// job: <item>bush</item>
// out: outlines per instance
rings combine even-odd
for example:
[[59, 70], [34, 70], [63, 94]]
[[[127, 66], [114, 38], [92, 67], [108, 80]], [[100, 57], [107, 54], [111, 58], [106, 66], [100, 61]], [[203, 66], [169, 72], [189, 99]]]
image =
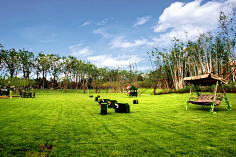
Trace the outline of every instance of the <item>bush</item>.
[[184, 88], [180, 89], [175, 92], [177, 93], [189, 93], [191, 88], [191, 86], [187, 86]]
[[[232, 83], [227, 85], [225, 84], [224, 84], [222, 89], [222, 86], [220, 86], [218, 87], [218, 91], [222, 92], [221, 93], [225, 92], [222, 90], [224, 89], [226, 93], [236, 93], [236, 87], [235, 83]], [[215, 85], [209, 86], [208, 85], [205, 89], [205, 86], [203, 86], [199, 85], [198, 87], [197, 85], [197, 90], [200, 91], [202, 91], [204, 88], [204, 92], [213, 92], [215, 88]], [[191, 86], [188, 86], [186, 87], [173, 92], [174, 93], [186, 93], [190, 92], [190, 90]]]
[[165, 94], [169, 94], [173, 92], [169, 90], [163, 90], [159, 92], [154, 94], [155, 95]]
[[[225, 91], [227, 93], [236, 93], [236, 86], [234, 82], [231, 83], [227, 85], [225, 84], [224, 84], [222, 89], [222, 86], [218, 86], [218, 91], [221, 93], [223, 93]], [[178, 93], [189, 93], [191, 88], [191, 86], [187, 86], [184, 88], [180, 89], [171, 91], [169, 90], [162, 91], [154, 94], [155, 95], [163, 94]], [[214, 92], [215, 86], [215, 85], [204, 87], [206, 86], [201, 86], [200, 84], [198, 87], [197, 85], [197, 90], [200, 91], [202, 91], [204, 88], [204, 92]], [[223, 90], [224, 88], [224, 91]]]

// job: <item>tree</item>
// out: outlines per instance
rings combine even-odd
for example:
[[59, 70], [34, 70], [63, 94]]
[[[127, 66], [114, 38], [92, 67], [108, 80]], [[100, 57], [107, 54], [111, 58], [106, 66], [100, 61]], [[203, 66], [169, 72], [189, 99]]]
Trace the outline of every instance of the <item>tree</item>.
[[154, 48], [154, 51], [151, 52], [151, 55], [148, 51], [147, 53], [149, 56], [150, 61], [152, 68], [152, 72], [150, 72], [150, 77], [152, 81], [153, 92], [155, 94], [158, 83], [158, 82], [160, 79], [160, 69], [158, 72], [159, 67], [161, 70], [161, 62], [160, 55], [159, 57], [160, 51], [159, 52], [158, 48]]
[[89, 62], [87, 60], [87, 63], [82, 63], [81, 66], [82, 64], [81, 68], [82, 72], [81, 70], [82, 78], [82, 84], [84, 92], [85, 95], [85, 89], [86, 87], [88, 91], [88, 85], [92, 72], [92, 68], [95, 66], [93, 65]]
[[2, 50], [4, 46], [3, 45], [2, 46], [0, 42], [0, 71], [1, 71], [3, 67], [2, 66], [3, 59], [4, 57], [4, 52], [3, 54]]
[[[235, 14], [236, 9], [234, 3], [232, 2], [228, 2], [227, 0], [227, 7], [225, 7], [226, 9], [221, 11], [220, 13], [219, 22], [219, 28], [221, 28], [221, 30], [219, 33], [219, 35], [225, 44], [225, 48], [227, 52], [227, 58], [226, 63], [230, 62], [235, 59], [236, 51], [235, 53], [236, 39], [236, 12]], [[228, 73], [230, 71], [234, 70], [232, 66], [232, 68], [227, 67], [229, 68], [225, 68], [226, 73]], [[232, 81], [233, 80], [234, 82], [235, 78], [235, 73], [233, 73]], [[231, 64], [235, 64], [235, 61], [234, 63]]]
[[73, 65], [74, 58], [73, 56], [69, 56], [69, 58], [63, 57], [62, 56], [63, 61], [61, 65], [62, 65], [62, 69], [64, 73], [64, 79], [65, 77], [64, 81], [65, 79], [64, 89], [67, 89], [68, 83], [71, 79], [72, 81], [71, 76]]
[[81, 75], [82, 71], [81, 67], [82, 67], [83, 62], [84, 61], [80, 60], [77, 59], [74, 64], [74, 72], [76, 79], [75, 78], [76, 84], [76, 89], [78, 89], [78, 84], [81, 80], [82, 76]]
[[226, 47], [229, 54], [229, 57], [235, 57], [235, 51], [234, 53], [236, 40], [236, 20], [235, 7], [234, 3], [230, 2], [227, 1], [227, 5], [226, 9], [220, 12], [219, 23], [219, 27], [223, 31], [219, 32], [219, 34], [222, 38], [225, 43], [228, 43], [225, 45], [227, 45]]
[[42, 53], [39, 53], [39, 56], [37, 57], [38, 59], [38, 65], [39, 65], [38, 67], [43, 74], [43, 91], [44, 89], [44, 84], [46, 80], [47, 72], [49, 72], [50, 67], [51, 63], [50, 65], [51, 60], [50, 59], [50, 55], [48, 54], [46, 55]]
[[21, 67], [23, 74], [24, 78], [28, 79], [29, 80], [30, 73], [32, 72], [32, 68], [34, 67], [34, 56], [33, 52], [26, 51], [23, 49], [24, 50], [19, 50], [19, 59], [22, 66]]
[[62, 72], [61, 65], [61, 59], [59, 55], [57, 54], [51, 54], [51, 62], [52, 60], [51, 69], [51, 73], [53, 76], [53, 83], [52, 88], [56, 87], [55, 86], [55, 81], [58, 75]]
[[13, 77], [15, 74], [15, 76], [17, 75], [17, 71], [19, 68], [19, 55], [17, 51], [13, 48], [14, 49], [6, 50], [1, 50], [3, 56], [3, 60], [6, 66], [7, 71], [10, 73], [10, 77]]

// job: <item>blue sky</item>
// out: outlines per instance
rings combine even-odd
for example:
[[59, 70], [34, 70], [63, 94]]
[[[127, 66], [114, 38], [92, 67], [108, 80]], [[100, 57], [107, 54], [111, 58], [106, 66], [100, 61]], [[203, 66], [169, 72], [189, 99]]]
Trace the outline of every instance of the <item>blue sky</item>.
[[[15, 48], [17, 50], [25, 48], [25, 49], [33, 52], [37, 56], [39, 52], [52, 54], [58, 54], [62, 56], [72, 55], [82, 60], [87, 60], [99, 67], [117, 68], [118, 66], [127, 70], [129, 63], [136, 62], [138, 70], [151, 70], [151, 65], [147, 53], [152, 51], [154, 47], [163, 47], [168, 49], [174, 36], [179, 38], [184, 41], [187, 40], [183, 32], [188, 31], [188, 39], [195, 40], [200, 33], [217, 30], [218, 24], [218, 13], [225, 5], [225, 1], [215, 1], [197, 0], [193, 1], [185, 0], [181, 0], [177, 1], [171, 0], [162, 1], [158, 0], [19, 0], [1, 0], [0, 13], [0, 43], [7, 49]], [[236, 0], [229, 0], [235, 4]]]

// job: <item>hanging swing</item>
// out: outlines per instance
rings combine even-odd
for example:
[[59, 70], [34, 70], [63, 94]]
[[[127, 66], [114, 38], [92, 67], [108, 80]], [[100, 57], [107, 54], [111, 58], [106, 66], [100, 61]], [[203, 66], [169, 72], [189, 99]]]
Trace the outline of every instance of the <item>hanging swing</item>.
[[[186, 109], [187, 111], [189, 103], [200, 105], [204, 108], [204, 104], [205, 105], [211, 106], [210, 112], [213, 113], [214, 113], [214, 108], [215, 106], [219, 106], [220, 104], [223, 100], [224, 99], [226, 103], [226, 108], [229, 112], [231, 110], [231, 106], [230, 106], [226, 96], [226, 93], [223, 88], [222, 84], [228, 84], [228, 81], [222, 78], [215, 75], [209, 74], [203, 74], [205, 75], [201, 75], [189, 77], [184, 78], [184, 80], [186, 83], [191, 84], [191, 87], [188, 100], [187, 99], [187, 104]], [[201, 96], [201, 94], [205, 89], [207, 86], [211, 86], [210, 85], [214, 85], [215, 88], [214, 89], [213, 94], [204, 95], [202, 94]], [[205, 86], [205, 88], [199, 93], [196, 86], [198, 85]], [[193, 87], [197, 94], [197, 97], [191, 97], [192, 95]], [[223, 92], [223, 94], [221, 94], [218, 87], [220, 86], [218, 85], [222, 86]]]

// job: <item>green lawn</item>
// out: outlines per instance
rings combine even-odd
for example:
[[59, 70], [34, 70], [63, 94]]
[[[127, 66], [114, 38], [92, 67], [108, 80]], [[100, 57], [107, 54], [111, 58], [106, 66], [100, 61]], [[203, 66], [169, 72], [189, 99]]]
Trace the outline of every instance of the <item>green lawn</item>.
[[69, 90], [64, 93], [57, 91], [58, 92], [36, 90], [36, 98], [22, 98], [0, 99], [0, 156], [236, 156], [236, 94], [227, 94], [231, 106], [232, 104], [232, 111], [227, 111], [225, 103], [215, 108], [216, 114], [211, 114], [208, 108], [203, 109], [201, 106], [190, 104], [188, 111], [185, 110], [188, 94], [179, 94], [149, 95], [153, 91], [149, 88], [144, 94], [137, 98], [140, 104], [132, 104], [134, 98], [128, 98], [125, 93], [100, 93], [101, 98], [108, 98], [123, 103], [129, 103], [130, 107], [130, 113], [115, 113], [114, 109], [108, 108], [108, 115], [100, 115], [100, 106], [89, 95], [97, 95], [91, 89], [90, 94]]

